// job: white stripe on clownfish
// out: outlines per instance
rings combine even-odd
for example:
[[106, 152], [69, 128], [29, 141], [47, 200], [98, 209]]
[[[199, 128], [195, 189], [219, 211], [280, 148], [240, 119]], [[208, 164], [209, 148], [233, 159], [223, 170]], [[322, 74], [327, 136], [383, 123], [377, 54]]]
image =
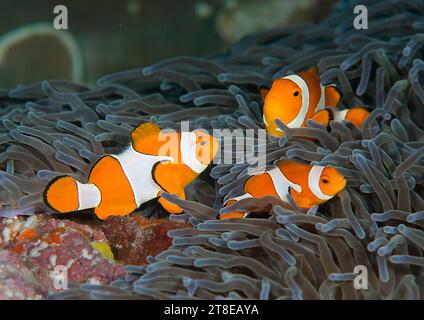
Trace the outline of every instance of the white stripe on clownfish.
[[325, 168], [324, 166], [312, 166], [308, 176], [308, 183], [310, 191], [319, 199], [322, 200], [328, 200], [332, 198], [332, 196], [329, 196], [323, 193], [320, 187], [320, 180], [322, 172]]
[[[276, 167], [272, 169], [265, 172], [270, 176], [275, 190], [278, 196], [283, 200], [287, 202], [288, 201], [287, 196], [289, 193], [290, 188], [291, 188], [298, 192], [302, 192], [302, 187], [299, 185], [292, 182], [288, 179], [284, 175], [279, 167]], [[245, 194], [229, 199], [227, 203], [234, 200], [237, 201], [248, 198], [254, 197], [249, 193], [245, 193]]]
[[301, 192], [302, 190], [301, 186], [292, 182], [284, 176], [284, 175], [279, 167], [276, 167], [266, 172], [271, 178], [275, 189], [279, 197], [285, 201], [288, 201], [287, 196], [289, 192], [289, 188], [293, 188], [296, 192]]
[[304, 121], [309, 108], [310, 101], [310, 97], [309, 93], [308, 86], [304, 79], [297, 75], [290, 75], [283, 78], [289, 80], [293, 82], [300, 88], [302, 100], [302, 104], [298, 114], [297, 115], [291, 122], [287, 124], [287, 127], [292, 128], [296, 128], [300, 127], [303, 123]]
[[341, 121], [345, 119], [347, 114], [349, 110], [350, 109], [344, 109], [346, 110], [337, 111], [335, 112], [334, 119], [336, 121]]
[[152, 176], [152, 170], [157, 163], [163, 161], [174, 161], [174, 157], [166, 156], [149, 155], [137, 152], [131, 145], [125, 151], [120, 154], [119, 155], [110, 155], [118, 160], [124, 173], [125, 174], [132, 189], [135, 202], [138, 208], [143, 203], [157, 197], [157, 194], [161, 189], [154, 180]]
[[101, 195], [100, 191], [96, 185], [89, 183], [84, 184], [79, 182], [80, 181], [76, 181], [77, 186], [78, 200], [79, 205], [77, 210], [82, 210], [96, 207], [100, 204], [101, 200]]
[[321, 83], [320, 85], [320, 90], [321, 88], [320, 97], [320, 98], [318, 102], [316, 107], [315, 112], [316, 113], [324, 109], [325, 107], [325, 85], [324, 87]]

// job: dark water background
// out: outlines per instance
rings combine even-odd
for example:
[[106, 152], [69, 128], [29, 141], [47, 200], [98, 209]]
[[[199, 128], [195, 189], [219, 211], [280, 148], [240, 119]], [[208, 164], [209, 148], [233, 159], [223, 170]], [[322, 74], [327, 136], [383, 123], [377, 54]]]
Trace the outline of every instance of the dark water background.
[[[307, 20], [316, 20], [327, 14], [333, 0], [302, 0], [298, 1], [280, 0], [180, 0], [176, 1], [164, 0], [92, 0], [88, 1], [78, 0], [59, 1], [55, 0], [0, 0], [0, 87], [12, 87], [46, 79], [64, 79], [91, 84], [99, 77], [112, 72], [149, 65], [167, 58], [182, 55], [201, 55], [223, 50], [244, 34], [278, 26], [289, 25]], [[65, 5], [68, 10], [68, 31], [59, 31], [52, 28], [54, 16], [53, 10], [56, 5]], [[62, 45], [64, 34], [71, 35], [74, 51]], [[38, 27], [44, 29], [42, 36], [34, 34]]]

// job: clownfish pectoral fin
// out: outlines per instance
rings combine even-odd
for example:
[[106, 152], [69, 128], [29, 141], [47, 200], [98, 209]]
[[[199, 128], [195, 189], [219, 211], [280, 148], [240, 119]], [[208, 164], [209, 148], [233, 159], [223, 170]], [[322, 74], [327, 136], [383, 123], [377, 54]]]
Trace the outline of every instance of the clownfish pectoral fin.
[[326, 108], [324, 109], [319, 111], [312, 116], [311, 119], [312, 120], [317, 123], [323, 125], [324, 127], [328, 127], [330, 121], [333, 120], [334, 117], [333, 112], [330, 108]]
[[[177, 205], [170, 202], [162, 197], [161, 194], [164, 192], [160, 191], [158, 195], [159, 197], [158, 201], [162, 206], [164, 209], [170, 213], [175, 214], [182, 213], [183, 211], [183, 209]], [[175, 193], [180, 199], [185, 200], [185, 194], [184, 190]]]
[[[187, 169], [187, 167], [183, 164], [175, 164], [168, 161], [163, 161], [156, 164], [152, 170], [152, 176], [154, 181], [165, 191], [172, 194], [175, 194], [182, 199], [185, 199], [185, 195], [184, 188], [192, 181], [196, 178], [197, 174], [191, 170]], [[159, 202], [164, 208], [166, 210], [171, 213], [181, 213], [182, 209], [178, 206], [166, 200], [159, 195], [163, 192], [158, 193], [159, 198]]]
[[341, 94], [340, 92], [335, 85], [327, 85], [325, 88], [325, 105], [334, 108], [337, 106], [341, 99]]
[[62, 213], [70, 212], [78, 210], [79, 205], [78, 194], [78, 189], [76, 180], [72, 177], [68, 176], [59, 176], [49, 182], [45, 189], [43, 196], [45, 203], [50, 207], [56, 211]]
[[154, 155], [158, 155], [158, 150], [161, 145], [159, 142], [159, 135], [161, 131], [157, 124], [153, 123], [143, 123], [133, 130], [131, 134], [131, 139], [133, 148], [140, 153]]
[[183, 164], [173, 163], [169, 161], [161, 161], [154, 166], [152, 170], [152, 177], [155, 182], [165, 191], [169, 193], [177, 194], [187, 186], [191, 182], [197, 177], [197, 174], [193, 171], [187, 168], [187, 166]]
[[265, 100], [266, 97], [269, 91], [269, 89], [265, 87], [261, 87], [260, 89], [260, 93], [263, 99]]

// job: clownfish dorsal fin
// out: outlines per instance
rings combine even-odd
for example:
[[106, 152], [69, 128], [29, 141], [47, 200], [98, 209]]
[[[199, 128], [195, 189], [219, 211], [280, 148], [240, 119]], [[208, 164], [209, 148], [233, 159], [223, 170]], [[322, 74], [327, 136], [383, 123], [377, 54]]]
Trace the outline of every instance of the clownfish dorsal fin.
[[305, 165], [296, 161], [289, 159], [283, 159], [279, 161], [277, 165], [282, 171], [289, 170], [295, 170], [293, 169], [299, 170], [303, 170], [303, 169]]
[[[289, 159], [283, 159], [278, 162], [277, 165], [283, 174], [291, 183], [291, 187], [296, 191], [301, 192], [302, 187], [302, 183], [299, 179], [304, 171], [308, 168], [308, 165]], [[296, 188], [295, 185], [299, 185]]]
[[318, 66], [314, 66], [310, 68], [307, 72], [312, 74], [320, 76], [319, 75], [319, 71], [317, 67]]
[[137, 151], [144, 154], [157, 155], [158, 149], [160, 145], [159, 140], [159, 135], [161, 131], [157, 124], [153, 123], [143, 123], [133, 130], [131, 134], [131, 139], [133, 148]]
[[309, 70], [301, 72], [299, 72], [299, 74], [307, 83], [310, 88], [308, 89], [310, 90], [314, 88], [319, 88], [321, 84], [321, 82], [318, 68], [315, 66], [314, 66], [309, 69]]
[[334, 108], [338, 105], [341, 99], [341, 94], [337, 87], [334, 85], [327, 85], [324, 92], [325, 94], [325, 106], [328, 106]]
[[261, 87], [263, 88], [260, 88], [260, 93], [263, 99], [265, 100], [266, 97], [269, 91], [269, 89], [265, 87]]

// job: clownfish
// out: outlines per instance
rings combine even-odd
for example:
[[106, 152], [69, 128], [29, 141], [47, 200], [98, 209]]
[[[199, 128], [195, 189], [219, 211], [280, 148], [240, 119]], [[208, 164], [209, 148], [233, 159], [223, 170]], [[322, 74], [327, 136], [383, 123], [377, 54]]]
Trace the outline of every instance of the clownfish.
[[274, 121], [279, 118], [284, 124], [290, 128], [295, 128], [305, 126], [306, 120], [311, 119], [326, 126], [331, 119], [329, 112], [325, 107], [329, 107], [334, 109], [341, 99], [341, 94], [334, 85], [322, 86], [317, 67], [312, 67], [310, 70], [293, 75], [289, 75], [279, 79], [275, 79], [270, 90], [265, 89], [261, 89], [261, 94], [264, 99], [263, 118], [268, 134], [274, 136], [280, 137], [285, 134]]
[[[343, 111], [339, 114], [335, 109], [341, 99], [341, 94], [333, 84], [322, 86], [317, 68], [313, 67], [307, 71], [304, 71], [294, 75], [289, 75], [273, 81], [271, 89], [262, 88], [260, 91], [264, 100], [263, 115], [263, 120], [268, 134], [273, 136], [280, 137], [285, 133], [279, 128], [275, 122], [276, 118], [280, 120], [289, 128], [298, 128], [306, 125], [306, 121], [310, 119], [327, 127], [330, 121], [334, 119], [342, 119]], [[350, 113], [350, 118], [355, 119], [362, 119], [363, 114], [369, 112], [362, 108], [356, 108]], [[356, 123], [362, 124], [361, 120]]]
[[161, 197], [162, 192], [173, 193], [185, 200], [184, 188], [194, 180], [212, 161], [218, 151], [218, 142], [216, 138], [201, 130], [196, 130], [189, 132], [178, 132], [166, 133], [153, 123], [144, 123], [137, 127], [131, 134], [131, 144], [120, 154], [108, 154], [101, 157], [94, 165], [89, 174], [87, 183], [83, 183], [70, 176], [60, 176], [49, 182], [45, 189], [43, 197], [46, 204], [59, 213], [64, 213], [94, 208], [94, 213], [102, 220], [114, 215], [127, 215], [134, 211], [142, 204], [155, 198], [159, 197], [159, 202], [169, 213], [181, 213], [182, 209]]
[[[259, 198], [270, 195], [273, 195], [288, 203], [288, 197], [289, 193], [300, 208], [309, 208], [323, 203], [329, 200], [339, 192], [344, 189], [347, 183], [346, 179], [333, 167], [304, 164], [291, 160], [281, 160], [274, 168], [263, 173], [253, 175], [246, 180], [243, 189], [243, 195], [227, 200], [224, 206], [229, 206], [240, 200], [248, 198]], [[244, 218], [248, 213], [237, 211], [220, 214], [220, 219], [235, 218]]]

